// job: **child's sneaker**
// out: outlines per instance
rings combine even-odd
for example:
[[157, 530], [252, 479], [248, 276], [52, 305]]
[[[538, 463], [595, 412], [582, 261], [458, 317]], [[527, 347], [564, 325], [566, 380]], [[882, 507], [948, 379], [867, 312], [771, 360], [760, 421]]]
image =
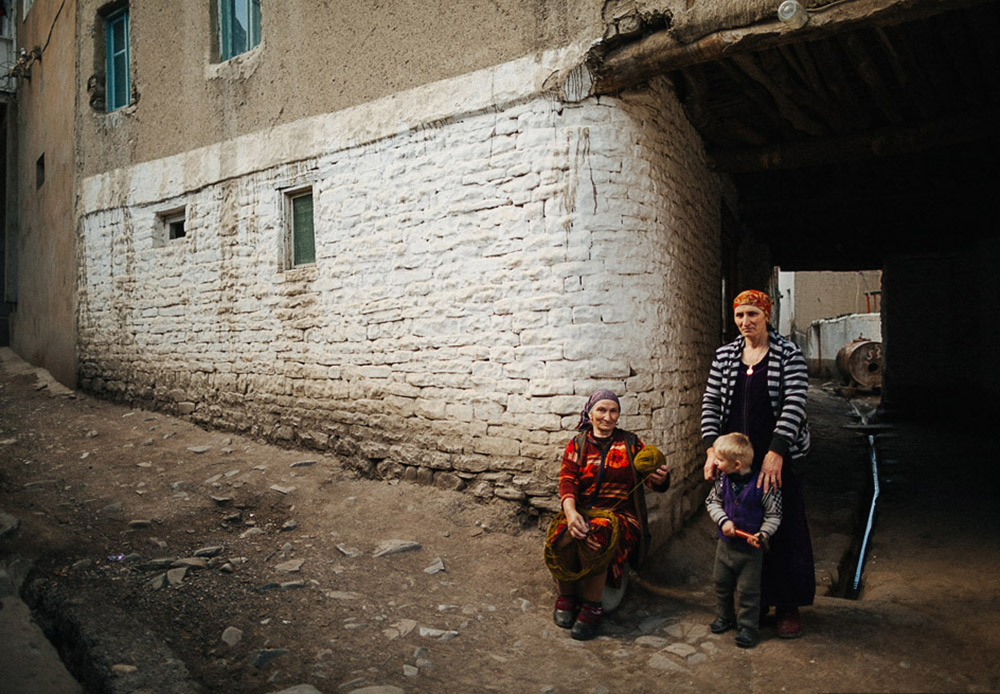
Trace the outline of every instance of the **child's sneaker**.
[[715, 634], [719, 634], [724, 633], [735, 627], [735, 623], [731, 620], [723, 617], [717, 617], [710, 625], [710, 631]]
[[745, 627], [741, 627], [735, 639], [737, 646], [741, 648], [752, 648], [758, 643], [759, 633], [757, 630]]

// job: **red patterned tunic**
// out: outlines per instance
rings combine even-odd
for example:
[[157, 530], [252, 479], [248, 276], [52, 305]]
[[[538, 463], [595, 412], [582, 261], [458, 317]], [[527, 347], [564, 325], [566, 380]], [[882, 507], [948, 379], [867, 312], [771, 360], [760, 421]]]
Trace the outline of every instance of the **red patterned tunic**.
[[[568, 444], [563, 455], [559, 478], [560, 500], [570, 497], [577, 499], [577, 509], [612, 509], [619, 522], [619, 542], [609, 568], [609, 582], [616, 587], [620, 586], [629, 554], [636, 546], [643, 531], [643, 524], [636, 511], [634, 486], [638, 483], [628, 456], [625, 432], [616, 428], [609, 439], [594, 439], [591, 432], [587, 434], [582, 455], [578, 455], [575, 436]], [[592, 530], [585, 541], [591, 549], [597, 551], [608, 546], [610, 539], [610, 524], [607, 519], [595, 518], [590, 521]], [[565, 522], [556, 531], [552, 542], [557, 543], [565, 529]], [[645, 446], [636, 438], [633, 456]]]

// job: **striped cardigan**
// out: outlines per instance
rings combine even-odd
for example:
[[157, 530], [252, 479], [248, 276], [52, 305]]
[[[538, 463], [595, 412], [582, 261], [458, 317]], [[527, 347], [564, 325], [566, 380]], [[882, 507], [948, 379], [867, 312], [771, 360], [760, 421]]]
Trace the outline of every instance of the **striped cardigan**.
[[[768, 390], [776, 424], [769, 448], [786, 458], [801, 459], [809, 452], [810, 439], [805, 410], [808, 382], [807, 365], [800, 348], [792, 342], [782, 337], [769, 326]], [[702, 404], [701, 431], [706, 448], [711, 447], [717, 437], [723, 433], [722, 428], [729, 415], [745, 342], [743, 335], [719, 348], [715, 354]]]

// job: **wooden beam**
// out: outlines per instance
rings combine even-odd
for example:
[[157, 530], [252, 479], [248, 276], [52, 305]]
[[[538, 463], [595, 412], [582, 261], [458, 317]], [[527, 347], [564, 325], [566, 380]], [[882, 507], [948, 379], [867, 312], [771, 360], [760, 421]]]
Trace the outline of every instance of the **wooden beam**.
[[834, 101], [831, 96], [831, 92], [826, 83], [821, 76], [815, 61], [806, 44], [796, 44], [788, 48], [795, 55], [803, 71], [806, 84], [812, 91], [820, 107], [819, 110], [831, 131], [836, 132], [843, 128], [843, 118], [838, 109], [834, 107]]
[[772, 133], [777, 131], [784, 139], [796, 137], [796, 131], [783, 116], [766, 90], [759, 84], [746, 75], [743, 71], [730, 60], [722, 60], [717, 64], [727, 75], [732, 82], [737, 85], [741, 93], [745, 95], [753, 104], [759, 120], [764, 121], [770, 126]]
[[717, 170], [729, 173], [747, 173], [828, 165], [835, 163], [870, 160], [988, 139], [997, 140], [996, 122], [1000, 113], [989, 111], [911, 126], [886, 128], [862, 135], [830, 138], [755, 149], [733, 150], [709, 150], [708, 154]]
[[787, 94], [785, 90], [779, 87], [767, 72], [761, 68], [754, 55], [737, 55], [732, 58], [735, 65], [752, 80], [761, 86], [771, 98], [781, 117], [793, 126], [797, 131], [814, 136], [821, 136], [826, 134], [827, 130], [820, 124], [801, 110]]
[[709, 90], [702, 66], [693, 66], [678, 76], [687, 90], [687, 97], [685, 101], [685, 108], [689, 117], [701, 134], [706, 143], [720, 142], [732, 142], [734, 139], [748, 146], [763, 146], [768, 142], [767, 138], [746, 123], [730, 119], [721, 121], [713, 110], [707, 106], [707, 97]]
[[871, 113], [863, 104], [861, 88], [854, 74], [845, 72], [845, 57], [836, 41], [830, 40], [803, 44], [803, 49], [810, 52], [828, 89], [834, 96], [835, 110], [842, 119], [844, 128], [853, 131], [866, 130], [871, 127]]
[[716, 32], [689, 44], [681, 44], [666, 29], [603, 55], [598, 47], [587, 60], [594, 77], [593, 94], [611, 94], [643, 82], [653, 77], [695, 64], [778, 46], [822, 39], [845, 30], [864, 26], [881, 27], [935, 16], [948, 11], [976, 6], [994, 0], [856, 0], [843, 4], [836, 4], [825, 10], [810, 12], [810, 23], [799, 29], [791, 29], [777, 20], [744, 27]]
[[890, 88], [886, 83], [872, 58], [865, 42], [858, 33], [846, 33], [837, 37], [845, 47], [845, 54], [849, 56], [855, 69], [863, 82], [868, 88], [872, 101], [889, 123], [899, 123], [903, 121], [903, 117], [895, 103], [895, 99], [888, 93]]

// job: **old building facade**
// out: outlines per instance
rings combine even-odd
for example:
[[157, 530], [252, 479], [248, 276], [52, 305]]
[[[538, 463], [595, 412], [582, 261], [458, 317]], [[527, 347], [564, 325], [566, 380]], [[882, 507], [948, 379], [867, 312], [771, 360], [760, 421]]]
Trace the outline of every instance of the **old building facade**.
[[[259, 3], [259, 42], [224, 60], [225, 3], [178, 3], [179, 15], [142, 4], [78, 2], [76, 123], [76, 330], [79, 385], [86, 390], [265, 439], [329, 451], [376, 475], [421, 481], [514, 501], [533, 512], [554, 509], [557, 459], [589, 390], [610, 386], [623, 395], [625, 425], [663, 448], [677, 473], [674, 491], [653, 516], [673, 526], [693, 507], [698, 465], [697, 414], [702, 380], [719, 333], [716, 267], [722, 190], [668, 80], [613, 97], [564, 98], [564, 83], [602, 23], [599, 9], [505, 7], [503, 20], [530, 28], [524, 36], [484, 40], [487, 52], [472, 47], [475, 32], [455, 31], [453, 50], [468, 53], [458, 67], [425, 57], [435, 32], [400, 39], [379, 17], [333, 17], [316, 3]], [[384, 42], [358, 57], [335, 27], [352, 19], [351, 34]], [[299, 258], [303, 218], [295, 209], [305, 198], [313, 253]], [[117, 76], [111, 56], [120, 30], [128, 68]], [[304, 26], [316, 27], [308, 54], [295, 50]], [[160, 37], [179, 22], [179, 42], [166, 46]]]
[[[753, 176], [865, 150], [859, 139], [793, 143], [774, 153], [766, 128], [709, 108], [711, 94], [736, 99], [712, 70], [724, 69], [780, 132], [821, 133], [794, 101], [853, 106], [847, 99], [782, 94], [763, 68], [797, 40], [798, 70], [806, 75], [808, 50], [830, 57], [825, 41], [838, 27], [885, 26], [911, 12], [920, 20], [943, 10], [933, 3], [878, 0], [828, 9], [812, 1], [813, 23], [796, 29], [777, 20], [772, 2], [732, 4], [675, 0], [383, 3], [377, 12], [361, 4], [332, 7], [309, 0], [178, 0], [168, 3], [36, 0], [18, 5], [18, 43], [27, 49], [11, 72], [18, 84], [9, 106], [5, 242], [12, 346], [65, 382], [92, 392], [273, 441], [332, 452], [372, 475], [415, 480], [511, 501], [532, 514], [554, 509], [557, 460], [588, 392], [609, 386], [623, 395], [624, 425], [664, 449], [675, 472], [673, 489], [653, 511], [653, 523], [669, 533], [700, 501], [698, 411], [710, 357], [726, 331], [726, 300], [743, 286], [767, 287], [776, 250], [799, 269], [842, 269], [835, 253], [822, 253], [805, 225], [762, 240], [742, 219], [763, 209]], [[885, 243], [863, 263], [872, 268], [886, 261]], [[886, 288], [926, 280], [903, 271]], [[897, 394], [915, 384], [897, 380]]]

